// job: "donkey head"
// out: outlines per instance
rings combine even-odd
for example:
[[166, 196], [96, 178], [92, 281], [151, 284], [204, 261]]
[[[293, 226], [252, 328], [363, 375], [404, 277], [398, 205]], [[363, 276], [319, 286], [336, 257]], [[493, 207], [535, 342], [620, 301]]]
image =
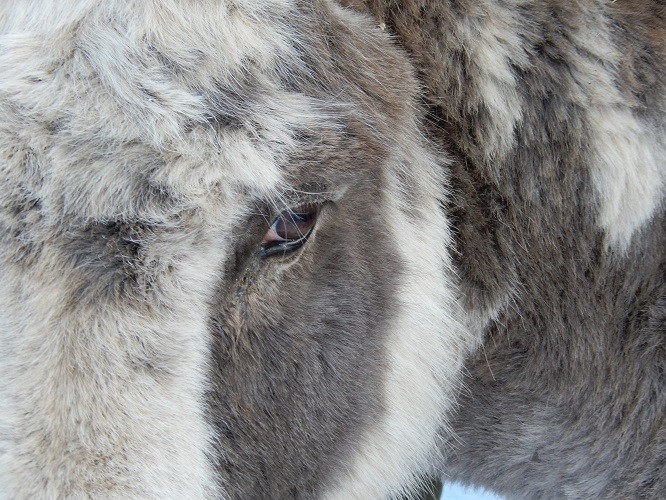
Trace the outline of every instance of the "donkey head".
[[26, 2], [3, 7], [0, 43], [0, 181], [4, 191], [0, 214], [0, 300], [3, 305], [0, 362], [0, 491], [10, 497], [68, 496], [286, 498], [371, 498], [408, 488], [433, 456], [464, 356], [474, 343], [460, 325], [449, 254], [450, 233], [440, 207], [447, 186], [441, 167], [446, 161], [421, 135], [416, 83], [407, 60], [382, 31], [359, 16], [323, 1], [294, 6], [289, 2], [53, 2], [32, 12]]

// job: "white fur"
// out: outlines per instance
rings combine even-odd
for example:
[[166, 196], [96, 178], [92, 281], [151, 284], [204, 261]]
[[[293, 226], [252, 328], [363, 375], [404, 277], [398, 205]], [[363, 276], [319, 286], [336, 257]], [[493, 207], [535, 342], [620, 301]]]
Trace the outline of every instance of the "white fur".
[[[483, 2], [473, 8], [468, 19], [457, 27], [457, 35], [460, 39], [460, 45], [468, 51], [470, 60], [479, 76], [475, 81], [478, 100], [488, 109], [486, 128], [486, 135], [477, 138], [482, 143], [486, 157], [490, 160], [505, 153], [513, 146], [514, 140], [513, 130], [522, 118], [522, 100], [518, 93], [518, 83], [511, 66], [525, 64], [527, 58], [518, 35], [521, 21], [514, 16], [509, 16], [501, 7], [489, 2]], [[465, 85], [466, 81], [459, 84]]]
[[[630, 244], [633, 234], [644, 225], [663, 204], [664, 190], [666, 179], [666, 151], [663, 147], [664, 139], [655, 138], [653, 132], [646, 130], [632, 115], [631, 110], [618, 106], [593, 109], [589, 116], [595, 135], [596, 156], [592, 173], [592, 177], [600, 203], [598, 224], [605, 230], [609, 246], [622, 251]], [[662, 143], [661, 147], [649, 148], [648, 144], [658, 144]]]
[[591, 165], [591, 176], [598, 196], [598, 208], [597, 223], [605, 232], [607, 246], [621, 252], [627, 248], [634, 233], [642, 227], [662, 205], [666, 178], [666, 131], [658, 126], [655, 130], [647, 130], [634, 115], [632, 105], [616, 85], [616, 75], [607, 68], [619, 67], [623, 56], [614, 42], [612, 33], [608, 23], [597, 23], [593, 35], [587, 30], [572, 33], [575, 43], [591, 55], [585, 58], [572, 56], [571, 67], [578, 84], [580, 105], [588, 109], [588, 130], [592, 135], [592, 146], [594, 155]]
[[[351, 466], [324, 497], [330, 500], [384, 498], [415, 486], [418, 475], [428, 468], [444, 417], [451, 407], [465, 353], [477, 345], [477, 340], [467, 332], [461, 324], [462, 313], [459, 309], [450, 257], [445, 249], [451, 244], [452, 236], [438, 204], [445, 182], [438, 172], [441, 168], [415, 139], [411, 148], [402, 151], [389, 174], [385, 208], [391, 222], [388, 232], [394, 238], [406, 265], [397, 296], [402, 299], [386, 337], [388, 365], [384, 381], [383, 401], [386, 407], [385, 415], [365, 433], [357, 444]], [[415, 206], [403, 196], [395, 171], [401, 169], [419, 194], [420, 205]], [[406, 215], [407, 210], [418, 211], [418, 221]], [[417, 171], [418, 176], [409, 173]]]
[[[118, 311], [108, 304], [83, 300], [72, 309], [70, 284], [77, 279], [76, 271], [59, 266], [60, 255], [39, 264], [32, 272], [30, 290], [26, 290], [25, 276], [3, 265], [6, 272], [0, 292], [4, 313], [2, 342], [0, 346], [3, 418], [11, 434], [0, 436], [5, 451], [0, 458], [0, 475], [8, 498], [55, 496], [66, 492], [74, 496], [103, 494], [109, 497], [164, 498], [182, 496], [215, 497], [214, 481], [206, 453], [211, 436], [203, 417], [200, 402], [206, 367], [207, 298], [215, 276], [215, 253], [209, 245], [194, 253], [190, 241], [174, 255], [172, 244], [168, 248], [177, 270], [169, 283], [157, 283], [162, 287], [174, 286], [180, 293], [161, 296], [162, 305], [154, 308], [142, 303]], [[131, 360], [149, 361], [162, 377], [154, 379], [149, 371], [143, 374], [133, 371]]]

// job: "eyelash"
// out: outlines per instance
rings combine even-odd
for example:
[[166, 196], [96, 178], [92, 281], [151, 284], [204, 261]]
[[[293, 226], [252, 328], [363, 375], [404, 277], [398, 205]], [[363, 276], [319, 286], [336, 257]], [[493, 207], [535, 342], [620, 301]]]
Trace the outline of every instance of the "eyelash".
[[286, 210], [280, 213], [273, 221], [263, 238], [261, 243], [264, 257], [276, 255], [283, 255], [296, 250], [303, 246], [307, 240], [316, 224], [319, 212], [319, 206], [312, 204], [305, 204], [290, 210]]

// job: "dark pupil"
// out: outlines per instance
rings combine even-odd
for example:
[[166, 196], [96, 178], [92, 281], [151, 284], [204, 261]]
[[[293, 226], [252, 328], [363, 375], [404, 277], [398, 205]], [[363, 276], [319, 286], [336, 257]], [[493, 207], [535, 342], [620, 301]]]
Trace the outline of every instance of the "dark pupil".
[[312, 227], [315, 221], [316, 212], [312, 211], [313, 212], [301, 212], [297, 213], [289, 212], [284, 212], [276, 219], [274, 227], [275, 232], [282, 238], [286, 240], [292, 240], [299, 239], [306, 235]]

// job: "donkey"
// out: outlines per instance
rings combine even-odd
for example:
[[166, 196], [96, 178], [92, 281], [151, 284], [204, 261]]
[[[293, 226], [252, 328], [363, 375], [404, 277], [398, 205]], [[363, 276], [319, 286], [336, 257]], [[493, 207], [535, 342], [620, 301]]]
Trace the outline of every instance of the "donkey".
[[211, 498], [378, 499], [410, 494], [427, 476], [452, 478], [517, 497], [660, 498], [666, 491], [666, 301], [665, 268], [666, 98], [664, 5], [657, 0], [437, 0], [377, 1], [287, 0], [16, 0], [0, 6], [0, 498]]

